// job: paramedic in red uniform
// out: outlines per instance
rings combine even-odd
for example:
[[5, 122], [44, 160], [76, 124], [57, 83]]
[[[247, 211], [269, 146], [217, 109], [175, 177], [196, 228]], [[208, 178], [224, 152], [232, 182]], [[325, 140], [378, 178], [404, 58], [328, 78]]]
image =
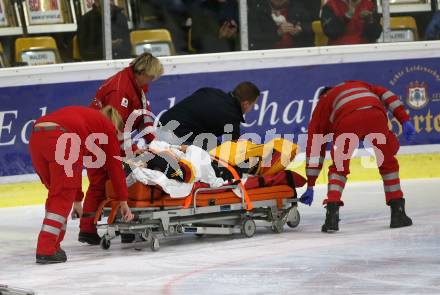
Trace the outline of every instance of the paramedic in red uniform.
[[[117, 136], [117, 128], [121, 131], [122, 121], [117, 111], [109, 106], [99, 111], [87, 107], [75, 106], [69, 106], [61, 109], [38, 119], [34, 125], [29, 144], [31, 158], [34, 167], [42, 182], [48, 190], [48, 196], [45, 207], [46, 212], [38, 239], [36, 254], [36, 262], [41, 264], [65, 262], [67, 257], [64, 251], [60, 248], [60, 244], [64, 237], [68, 216], [73, 204], [75, 212], [82, 213], [81, 203], [83, 195], [81, 187], [83, 160], [91, 160], [85, 156], [100, 154], [100, 165], [104, 165], [103, 171], [107, 173], [115, 188], [120, 201], [122, 218], [127, 221], [133, 220], [133, 216], [127, 204], [128, 193], [122, 163], [114, 156], [120, 156], [119, 142]], [[95, 136], [108, 138], [94, 147], [89, 143], [94, 141]], [[66, 136], [72, 139], [65, 140]], [[91, 140], [90, 134], [94, 134]]]
[[377, 12], [377, 8], [374, 0], [329, 0], [322, 6], [321, 23], [325, 34], [328, 38], [328, 45], [339, 45], [358, 44], [375, 43], [380, 36], [382, 29], [380, 21], [380, 17]]
[[[124, 125], [132, 112], [137, 109], [151, 111], [150, 103], [146, 97], [149, 83], [159, 78], [163, 73], [163, 67], [159, 60], [149, 53], [143, 53], [132, 61], [130, 65], [105, 81], [101, 87], [97, 91], [96, 96], [92, 102], [91, 107], [97, 109], [110, 105], [118, 111], [122, 118]], [[95, 212], [99, 204], [105, 197], [104, 185], [108, 178], [100, 169], [88, 169], [88, 175], [90, 182], [83, 205], [83, 215], [80, 221], [80, 231], [78, 240], [89, 244], [96, 245], [100, 243], [100, 239], [94, 221]], [[148, 113], [142, 116], [138, 116], [131, 131], [137, 130], [140, 132], [145, 128], [153, 126], [154, 120]], [[154, 134], [150, 129], [143, 137], [147, 143], [151, 142], [154, 138]]]
[[319, 99], [309, 124], [306, 152], [306, 171], [308, 188], [299, 201], [309, 205], [313, 202], [313, 188], [324, 163], [326, 143], [321, 137], [333, 133], [333, 142], [331, 153], [333, 162], [328, 171], [328, 188], [327, 197], [324, 201], [326, 208], [326, 216], [325, 223], [322, 227], [322, 231], [338, 231], [339, 207], [343, 205], [341, 198], [349, 172], [349, 163], [356, 144], [354, 148], [347, 136], [354, 136], [360, 140], [369, 139], [374, 147], [379, 169], [383, 182], [386, 202], [391, 208], [391, 218], [390, 227], [394, 228], [412, 225], [412, 220], [405, 214], [405, 201], [400, 185], [398, 161], [395, 156], [400, 146], [397, 138], [388, 127], [387, 109], [403, 125], [403, 133], [409, 142], [415, 134], [415, 129], [405, 108], [399, 97], [385, 88], [360, 81], [347, 81], [331, 88], [322, 87], [316, 92]]

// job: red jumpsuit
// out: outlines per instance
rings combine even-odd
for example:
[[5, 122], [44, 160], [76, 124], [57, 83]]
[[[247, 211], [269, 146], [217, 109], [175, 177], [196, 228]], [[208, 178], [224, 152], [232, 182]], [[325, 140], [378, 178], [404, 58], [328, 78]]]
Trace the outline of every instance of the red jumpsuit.
[[[324, 204], [331, 202], [339, 202], [342, 206], [341, 197], [349, 172], [349, 163], [353, 150], [349, 150], [349, 141], [340, 136], [343, 141], [338, 148], [335, 144], [339, 136], [349, 133], [356, 135], [360, 141], [370, 134], [377, 133], [383, 134], [387, 140], [385, 144], [373, 138], [372, 142], [378, 159], [379, 159], [377, 148], [383, 155], [383, 163], [378, 167], [383, 180], [387, 205], [390, 200], [402, 198], [403, 194], [400, 187], [399, 166], [395, 156], [400, 146], [396, 136], [388, 128], [387, 108], [401, 124], [410, 119], [403, 104], [395, 94], [381, 86], [375, 86], [359, 81], [348, 81], [334, 87], [322, 95], [313, 113], [309, 126], [306, 153], [306, 172], [309, 186], [314, 186], [324, 161], [326, 144], [321, 141], [312, 142], [314, 135], [320, 134], [324, 135], [333, 133], [333, 142], [331, 153], [333, 164], [329, 167], [328, 178], [328, 194]], [[338, 158], [342, 148], [348, 159]]]
[[[31, 135], [29, 145], [31, 158], [35, 169], [41, 180], [48, 190], [48, 197], [46, 201], [46, 212], [42, 227], [39, 235], [37, 247], [37, 255], [52, 255], [57, 251], [64, 236], [68, 216], [74, 201], [81, 201], [83, 196], [81, 186], [83, 162], [83, 157], [91, 154], [85, 146], [86, 138], [91, 134], [95, 133], [106, 135], [109, 143], [97, 145], [104, 151], [106, 157], [104, 167], [113, 183], [121, 202], [127, 200], [128, 196], [124, 173], [121, 163], [115, 156], [120, 156], [120, 150], [116, 130], [111, 121], [99, 112], [88, 107], [73, 106], [63, 108], [38, 119], [35, 123], [52, 122], [60, 126], [48, 128], [35, 127]], [[65, 167], [57, 162], [56, 151], [59, 137], [66, 133], [73, 133], [78, 135], [81, 141], [75, 150], [79, 150], [79, 155], [72, 165], [71, 175], [66, 172]], [[71, 141], [68, 139], [65, 151], [62, 146], [58, 146], [58, 158], [69, 159], [69, 154], [74, 160], [74, 154]]]
[[[98, 90], [95, 98], [91, 104], [91, 108], [100, 109], [106, 105], [110, 105], [117, 109], [122, 118], [123, 122], [126, 123], [128, 118], [133, 111], [139, 109], [144, 109], [151, 113], [150, 103], [146, 98], [145, 94], [148, 90], [148, 84], [143, 90], [138, 86], [136, 82], [132, 67], [128, 67], [106, 80]], [[84, 214], [80, 221], [80, 231], [87, 233], [96, 233], [96, 227], [93, 222], [96, 211], [100, 203], [105, 197], [105, 183], [108, 178], [103, 169], [88, 169], [88, 175], [90, 182], [89, 186], [83, 206]], [[136, 129], [140, 131], [145, 128], [153, 126], [154, 120], [150, 115], [146, 115], [137, 117], [132, 130]], [[147, 133], [143, 136], [147, 143], [151, 142], [155, 136], [153, 133]]]
[[361, 14], [363, 11], [376, 12], [376, 5], [374, 1], [370, 0], [362, 0], [357, 5], [353, 15], [351, 19], [347, 19], [346, 15], [348, 11], [348, 4], [341, 0], [328, 0], [325, 5], [329, 6], [337, 18], [346, 22], [345, 30], [344, 34], [335, 39], [329, 38], [328, 44], [331, 45], [359, 44], [371, 43], [363, 34], [365, 27], [365, 21], [362, 19]]

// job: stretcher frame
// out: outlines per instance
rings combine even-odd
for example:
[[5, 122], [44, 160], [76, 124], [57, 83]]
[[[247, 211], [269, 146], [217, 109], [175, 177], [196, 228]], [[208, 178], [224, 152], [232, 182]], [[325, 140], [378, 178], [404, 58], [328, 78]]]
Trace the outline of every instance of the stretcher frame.
[[[160, 247], [160, 240], [170, 236], [189, 234], [200, 236], [207, 235], [226, 235], [239, 234], [244, 237], [250, 238], [255, 234], [257, 225], [269, 227], [276, 233], [282, 233], [285, 224], [292, 228], [298, 227], [300, 220], [300, 214], [298, 210], [298, 201], [295, 186], [283, 185], [258, 188], [247, 191], [236, 171], [226, 163], [222, 163], [234, 176], [235, 182], [229, 185], [221, 187], [222, 192], [234, 190], [239, 193], [242, 202], [227, 204], [209, 204], [205, 206], [198, 206], [198, 196], [203, 194], [219, 192], [219, 188], [210, 188], [202, 187], [194, 189], [190, 195], [181, 201], [181, 206], [130, 208], [136, 217], [130, 222], [122, 221], [116, 205], [111, 208], [100, 207], [95, 219], [98, 228], [103, 229], [105, 232], [101, 239], [101, 248], [106, 250], [110, 248], [112, 240], [120, 235], [127, 234], [134, 235], [134, 248], [140, 250], [149, 246], [152, 251], [158, 251]], [[107, 217], [107, 223], [97, 223], [100, 217]], [[274, 194], [273, 198], [260, 196]], [[258, 196], [252, 201], [254, 194]]]
[[[101, 248], [110, 249], [111, 240], [122, 234], [135, 234], [135, 248], [143, 248], [148, 242], [153, 251], [159, 250], [159, 237], [165, 237], [182, 234], [211, 235], [224, 235], [239, 234], [251, 238], [256, 232], [256, 221], [260, 221], [259, 225], [268, 226], [276, 233], [282, 233], [285, 224], [293, 228], [299, 225], [300, 215], [297, 209], [297, 198], [284, 198], [280, 209], [278, 199], [253, 202], [254, 209], [248, 211], [244, 202], [226, 205], [218, 205], [202, 207], [194, 206], [190, 208], [169, 208], [163, 209], [159, 207], [131, 208], [135, 216], [135, 220], [131, 222], [123, 222], [118, 215], [112, 224], [98, 224], [99, 229], [103, 227], [106, 231], [101, 240]], [[103, 217], [109, 217], [111, 208], [103, 208]], [[194, 199], [199, 191], [195, 190]]]

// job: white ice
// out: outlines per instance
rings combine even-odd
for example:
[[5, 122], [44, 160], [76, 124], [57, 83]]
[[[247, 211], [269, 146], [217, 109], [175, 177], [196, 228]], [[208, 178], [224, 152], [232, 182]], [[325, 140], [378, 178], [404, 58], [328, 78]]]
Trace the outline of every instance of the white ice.
[[440, 294], [440, 179], [402, 181], [405, 194], [407, 212], [415, 224], [408, 228], [389, 229], [389, 208], [384, 203], [383, 189], [380, 182], [349, 184], [344, 193], [345, 206], [340, 209], [341, 220], [339, 232], [331, 234], [319, 232], [325, 215], [321, 204], [325, 191], [325, 186], [317, 187], [315, 201], [311, 207], [300, 205], [302, 219], [298, 229], [286, 228], [284, 233], [276, 234], [265, 228], [259, 228], [254, 238], [242, 238], [238, 236], [197, 238], [193, 236], [185, 236], [161, 241], [160, 252], [135, 251], [132, 246], [115, 241], [107, 252], [98, 246], [87, 246], [76, 241], [78, 234], [78, 221], [69, 222], [66, 238], [62, 245], [68, 255], [68, 263], [52, 265], [35, 265], [35, 245], [44, 212], [43, 206], [35, 206], [0, 209], [0, 283], [33, 290], [40, 294], [282, 294]]

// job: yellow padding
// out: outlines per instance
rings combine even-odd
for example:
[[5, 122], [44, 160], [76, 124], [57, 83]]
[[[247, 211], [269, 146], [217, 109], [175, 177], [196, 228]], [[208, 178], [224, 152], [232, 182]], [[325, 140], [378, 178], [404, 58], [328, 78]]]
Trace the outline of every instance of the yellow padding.
[[[43, 204], [47, 195], [47, 191], [40, 182], [27, 182], [29, 183], [6, 184], [0, 185], [0, 207], [9, 207], [40, 204]], [[401, 179], [430, 178], [440, 178], [440, 153], [435, 154], [413, 155], [401, 155], [397, 157], [399, 161], [400, 169], [400, 175]], [[381, 180], [378, 169], [368, 169], [361, 167], [361, 159], [352, 159], [350, 166], [351, 173], [348, 177], [349, 181], [364, 181]], [[330, 161], [326, 160], [322, 171], [318, 179], [318, 184], [327, 184], [327, 171]], [[294, 170], [305, 177], [305, 162]], [[83, 190], [86, 191], [88, 184], [86, 176], [83, 180]]]
[[410, 16], [393, 16], [395, 17], [390, 17], [390, 29], [393, 30], [399, 30], [410, 29], [413, 33], [415, 38], [414, 42], [418, 40], [418, 31], [416, 21], [414, 17]]
[[81, 60], [80, 49], [79, 50], [78, 36], [76, 35], [75, 34], [72, 40], [72, 55], [73, 59], [79, 61]]
[[[440, 170], [439, 166], [440, 162], [440, 153], [436, 154], [404, 155], [397, 156], [400, 168], [400, 178], [403, 179], [430, 178], [440, 178]], [[377, 168], [365, 168], [361, 163], [361, 158], [355, 158], [350, 161], [350, 173], [348, 177], [348, 181], [368, 181], [381, 180], [379, 172]], [[317, 180], [317, 184], [326, 184], [328, 179], [327, 174], [331, 161], [329, 160], [325, 160], [323, 168]], [[292, 165], [288, 167], [305, 177], [305, 161], [298, 168], [298, 164], [292, 168]], [[374, 166], [374, 160], [372, 157], [370, 163]]]
[[[5, 207], [25, 206], [30, 205], [44, 204], [47, 197], [47, 189], [39, 182], [24, 182], [26, 183], [4, 184], [0, 184], [0, 208]], [[88, 187], [88, 178], [84, 176], [82, 185], [84, 193]]]
[[314, 39], [315, 46], [326, 46], [328, 42], [328, 38], [325, 34], [322, 27], [321, 21], [317, 20], [312, 22], [312, 29], [315, 35], [315, 41]]
[[152, 43], [163, 42], [169, 44], [171, 54], [174, 55], [175, 51], [172, 38], [170, 32], [165, 29], [151, 29], [147, 30], [138, 30], [130, 32], [130, 39], [133, 51], [137, 44], [148, 43]]
[[20, 37], [15, 40], [15, 60], [21, 62], [22, 60], [22, 52], [26, 51], [39, 50], [50, 50], [54, 51], [58, 62], [60, 61], [59, 54], [57, 46], [55, 39], [49, 36], [42, 36], [40, 37]]

